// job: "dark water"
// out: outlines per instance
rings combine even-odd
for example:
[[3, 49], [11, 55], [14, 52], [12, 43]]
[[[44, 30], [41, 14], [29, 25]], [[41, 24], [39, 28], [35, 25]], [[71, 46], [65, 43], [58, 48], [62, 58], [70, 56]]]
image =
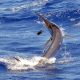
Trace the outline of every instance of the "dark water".
[[[0, 3], [0, 56], [22, 56], [43, 55], [40, 53], [42, 53], [44, 46], [45, 43], [48, 39], [50, 35], [48, 31], [44, 26], [41, 21], [36, 14], [36, 13], [40, 13], [45, 15], [50, 21], [54, 22], [60, 26], [64, 31], [64, 33], [68, 36], [64, 37], [64, 39], [62, 45], [56, 56], [57, 60], [57, 61], [62, 60], [65, 58], [70, 61], [66, 63], [62, 64], [63, 63], [56, 63], [55, 66], [57, 68], [53, 69], [43, 69], [35, 71], [36, 70], [22, 71], [8, 71], [2, 64], [0, 67], [0, 80], [80, 80], [80, 0], [1, 0]], [[41, 29], [45, 30], [44, 31], [44, 33], [42, 35], [38, 36], [35, 34]]]

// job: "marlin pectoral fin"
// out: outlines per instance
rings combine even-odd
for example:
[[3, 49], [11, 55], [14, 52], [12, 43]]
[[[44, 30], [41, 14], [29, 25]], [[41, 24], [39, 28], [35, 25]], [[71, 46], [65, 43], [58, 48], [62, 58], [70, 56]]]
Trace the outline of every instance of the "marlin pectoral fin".
[[[55, 24], [49, 21], [48, 22], [48, 18], [47, 20], [43, 15], [39, 15], [38, 13], [39, 16], [44, 22], [48, 30], [50, 31], [52, 39], [52, 42], [48, 48], [46, 52], [44, 52], [43, 57], [47, 58], [48, 59], [55, 55], [57, 50], [58, 50], [61, 44], [62, 40], [62, 34], [60, 29], [59, 26], [58, 26]], [[47, 43], [48, 43], [48, 42], [47, 41]]]
[[51, 44], [52, 43], [52, 39], [51, 38], [45, 43], [43, 53], [47, 51], [47, 50]]
[[50, 38], [45, 44], [45, 46], [49, 46], [51, 44], [52, 40], [52, 38]]

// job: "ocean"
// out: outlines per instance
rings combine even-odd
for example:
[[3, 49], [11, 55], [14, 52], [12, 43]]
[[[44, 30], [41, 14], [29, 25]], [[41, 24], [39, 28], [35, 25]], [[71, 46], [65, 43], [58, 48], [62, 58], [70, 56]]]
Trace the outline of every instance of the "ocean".
[[[0, 0], [0, 80], [80, 80], [80, 38], [80, 0]], [[43, 22], [39, 17], [37, 14], [38, 13], [44, 15], [48, 20], [57, 24], [62, 31], [63, 36], [63, 40], [62, 44], [55, 57], [56, 58], [56, 62], [50, 65], [42, 68], [36, 69], [34, 67], [30, 67], [28, 66], [27, 68], [22, 66], [22, 64], [26, 63], [27, 65], [26, 58], [27, 60], [28, 61], [32, 61], [32, 63], [30, 63], [31, 66], [34, 61], [34, 63], [37, 62], [43, 54], [42, 54], [45, 48], [45, 44], [50, 37], [49, 31], [46, 28]], [[17, 63], [15, 67], [15, 61], [14, 57], [15, 57], [19, 58], [22, 62], [18, 67]], [[40, 35], [38, 37], [37, 33], [39, 30], [43, 30], [44, 32]], [[53, 62], [54, 62], [54, 58], [52, 58]]]

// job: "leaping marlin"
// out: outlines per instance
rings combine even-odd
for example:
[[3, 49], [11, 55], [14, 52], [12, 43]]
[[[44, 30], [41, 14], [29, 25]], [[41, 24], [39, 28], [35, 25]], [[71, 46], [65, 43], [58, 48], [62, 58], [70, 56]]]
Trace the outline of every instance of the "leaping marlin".
[[[62, 36], [62, 34], [60, 28], [55, 24], [49, 21], [43, 16], [38, 14], [42, 20], [43, 20], [51, 35], [51, 37], [49, 41], [51, 41], [51, 43], [48, 49], [46, 49], [48, 50], [44, 52], [42, 57], [46, 58], [47, 59], [52, 58], [50, 57], [55, 56], [56, 53], [58, 49], [59, 49], [63, 39]], [[41, 34], [42, 30], [38, 32], [38, 35]], [[39, 63], [43, 63], [43, 60], [40, 60]]]
[[[45, 64], [45, 60], [47, 60], [52, 57], [55, 56], [56, 53], [58, 49], [59, 49], [63, 39], [62, 36], [62, 34], [60, 28], [55, 24], [49, 21], [43, 16], [38, 14], [42, 20], [43, 20], [46, 25], [46, 26], [48, 29], [51, 35], [51, 36], [47, 43], [49, 43], [51, 40], [51, 43], [46, 51], [42, 53], [44, 54], [41, 56], [45, 59], [41, 59], [37, 65], [35, 66], [40, 66]], [[39, 35], [44, 31], [41, 30], [36, 34]], [[20, 61], [18, 58], [14, 57], [14, 59], [17, 59], [15, 60]]]

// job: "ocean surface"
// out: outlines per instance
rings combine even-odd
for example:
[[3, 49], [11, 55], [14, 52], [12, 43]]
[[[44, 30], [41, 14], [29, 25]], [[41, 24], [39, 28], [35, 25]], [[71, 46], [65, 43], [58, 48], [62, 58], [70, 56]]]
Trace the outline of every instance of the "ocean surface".
[[[4, 63], [0, 63], [0, 80], [80, 80], [80, 0], [0, 0], [0, 61], [3, 62], [4, 60]], [[52, 22], [56, 23], [62, 31], [63, 36], [63, 40], [62, 44], [55, 57], [56, 58], [56, 62], [48, 67], [46, 66], [45, 68], [37, 69], [32, 69], [17, 70], [18, 69], [19, 69], [19, 65], [16, 70], [12, 70], [7, 69], [10, 68], [11, 68], [15, 65], [12, 64], [12, 66], [8, 65], [8, 62], [14, 63], [13, 57], [18, 57], [23, 60], [28, 58], [33, 61], [33, 57], [37, 56], [38, 59], [40, 55], [41, 56], [44, 54], [42, 54], [44, 50], [46, 41], [50, 38], [50, 35], [48, 31], [43, 23], [43, 21], [38, 18], [40, 17], [36, 14], [38, 13], [43, 14], [46, 18]], [[42, 34], [39, 36], [36, 34], [40, 29], [44, 30], [43, 34]], [[23, 64], [23, 61], [22, 62]]]

